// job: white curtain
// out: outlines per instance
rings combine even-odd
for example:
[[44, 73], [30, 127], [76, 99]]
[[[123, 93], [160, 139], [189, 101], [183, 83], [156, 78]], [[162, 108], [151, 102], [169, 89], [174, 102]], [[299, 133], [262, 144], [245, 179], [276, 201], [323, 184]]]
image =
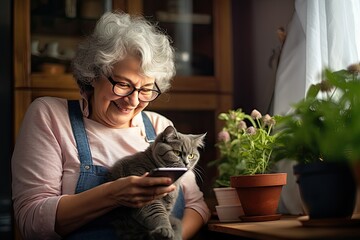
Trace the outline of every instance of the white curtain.
[[[351, 64], [360, 62], [360, 0], [347, 0], [343, 1], [335, 0], [295, 0], [295, 11], [292, 19], [287, 28], [287, 37], [283, 47], [277, 71], [273, 106], [274, 114], [285, 114], [290, 111], [291, 105], [304, 97], [308, 88], [311, 84], [321, 82], [321, 71], [326, 67], [328, 67], [333, 70], [338, 70], [346, 68]], [[297, 214], [302, 214], [302, 209], [298, 191], [292, 171], [293, 164], [286, 161], [279, 163], [279, 171], [288, 172], [288, 183], [283, 190], [281, 202], [279, 210], [284, 213]]]

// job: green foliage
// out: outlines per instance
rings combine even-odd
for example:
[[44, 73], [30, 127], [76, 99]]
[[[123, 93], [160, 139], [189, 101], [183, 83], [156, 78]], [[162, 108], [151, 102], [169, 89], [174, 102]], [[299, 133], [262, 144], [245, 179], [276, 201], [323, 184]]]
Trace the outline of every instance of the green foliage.
[[319, 161], [354, 161], [360, 159], [360, 84], [357, 65], [351, 65], [348, 70], [344, 70], [333, 72], [328, 69], [324, 71], [325, 80], [318, 84], [309, 87], [306, 97], [293, 106], [293, 112], [283, 118], [278, 122], [277, 129], [281, 132], [278, 139], [279, 143], [274, 149], [274, 154], [277, 160], [285, 158], [295, 160], [302, 163], [309, 163]]
[[219, 119], [224, 121], [225, 123], [223, 130], [218, 134], [218, 141], [216, 145], [220, 152], [220, 158], [209, 164], [218, 166], [219, 176], [216, 182], [217, 186], [230, 186], [230, 176], [243, 175], [249, 175], [265, 173], [269, 171], [272, 165], [272, 157], [271, 157], [273, 145], [275, 144], [277, 135], [272, 133], [273, 126], [275, 125], [276, 121], [275, 117], [272, 117], [267, 114], [263, 117], [256, 109], [249, 115], [245, 114], [240, 108], [236, 110], [231, 110], [227, 113], [222, 113], [219, 115]]

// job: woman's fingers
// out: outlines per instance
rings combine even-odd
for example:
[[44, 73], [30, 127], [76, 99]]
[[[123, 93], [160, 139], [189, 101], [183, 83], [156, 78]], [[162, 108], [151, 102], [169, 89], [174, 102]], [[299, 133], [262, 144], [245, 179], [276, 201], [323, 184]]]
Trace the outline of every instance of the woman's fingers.
[[131, 207], [141, 207], [146, 205], [158, 199], [160, 199], [176, 189], [175, 185], [171, 184], [171, 179], [169, 178], [151, 177], [153, 178], [147, 177], [145, 173], [142, 177], [132, 176], [116, 180], [114, 184], [118, 184], [118, 187], [116, 188], [115, 197], [119, 205]]
[[136, 208], [139, 208], [149, 204], [157, 200], [162, 198], [168, 194], [166, 192], [165, 194], [149, 196], [148, 195], [136, 198], [130, 198], [124, 201], [122, 205], [124, 206]]
[[146, 185], [144, 186], [154, 186], [159, 185], [168, 186], [172, 184], [172, 179], [168, 177], [147, 177], [149, 173], [148, 172], [146, 173], [139, 178], [142, 179], [143, 179], [142, 183]]

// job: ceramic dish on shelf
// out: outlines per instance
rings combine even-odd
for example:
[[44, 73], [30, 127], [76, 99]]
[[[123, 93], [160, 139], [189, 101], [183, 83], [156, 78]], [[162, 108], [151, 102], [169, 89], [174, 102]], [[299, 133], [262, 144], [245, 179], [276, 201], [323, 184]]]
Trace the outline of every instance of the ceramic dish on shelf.
[[65, 73], [66, 68], [63, 64], [51, 63], [42, 63], [40, 67], [41, 72], [47, 74], [61, 74]]

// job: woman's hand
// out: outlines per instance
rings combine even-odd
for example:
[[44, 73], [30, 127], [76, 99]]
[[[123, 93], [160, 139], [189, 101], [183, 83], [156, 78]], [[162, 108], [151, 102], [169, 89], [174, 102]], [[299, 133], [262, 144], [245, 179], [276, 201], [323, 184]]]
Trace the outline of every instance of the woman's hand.
[[103, 184], [78, 194], [70, 195], [65, 195], [60, 199], [57, 210], [55, 229], [59, 235], [64, 236], [94, 219], [106, 213], [119, 206], [124, 206], [138, 208], [146, 205], [157, 199], [164, 197], [167, 194], [175, 190], [175, 186], [170, 178], [158, 177], [147, 177], [147, 173], [142, 176], [131, 176], [118, 179], [114, 181]]
[[175, 190], [176, 186], [172, 184], [172, 179], [165, 177], [145, 177], [149, 174], [147, 173], [142, 176], [131, 176], [118, 179], [112, 182], [108, 185], [109, 191], [109, 195], [117, 206], [124, 206], [138, 208], [142, 207], [148, 204], [157, 199], [159, 199], [165, 196], [169, 193]]

